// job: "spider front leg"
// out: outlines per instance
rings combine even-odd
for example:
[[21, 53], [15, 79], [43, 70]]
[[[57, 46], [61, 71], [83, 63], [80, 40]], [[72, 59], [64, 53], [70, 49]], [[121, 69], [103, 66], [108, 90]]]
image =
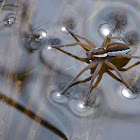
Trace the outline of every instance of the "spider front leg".
[[87, 58], [81, 58], [77, 56], [63, 50], [58, 48], [55, 48], [58, 50], [76, 59], [82, 62], [84, 62], [89, 63], [89, 59]]
[[126, 44], [128, 44], [126, 40], [122, 37], [113, 37], [109, 35], [105, 38], [105, 39], [103, 43], [102, 42], [102, 47], [105, 47], [106, 48], [109, 44], [112, 39], [116, 39], [121, 40]]
[[[78, 81], [72, 84], [72, 86], [79, 85], [77, 84], [84, 83], [90, 81], [91, 81], [92, 76], [89, 77], [83, 80]], [[99, 76], [96, 82], [92, 88], [91, 91], [91, 93], [93, 89], [97, 87], [101, 80], [103, 75], [103, 73], [99, 74]]]
[[90, 84], [89, 89], [87, 93], [85, 98], [84, 105], [87, 106], [88, 104], [89, 96], [91, 92], [92, 86], [93, 83], [96, 77], [99, 73], [101, 69], [103, 62], [99, 62], [92, 76]]
[[78, 38], [86, 41], [92, 48], [96, 48], [96, 47], [91, 41], [86, 38], [74, 33], [68, 28], [67, 29], [72, 36], [74, 37], [77, 42], [81, 42], [77, 39], [78, 36]]
[[103, 73], [102, 73], [100, 74], [99, 74], [98, 78], [95, 84], [94, 85], [93, 87], [92, 85], [91, 93], [93, 89], [97, 87], [101, 80], [103, 75]]
[[98, 64], [95, 62], [93, 62], [90, 64], [81, 71], [80, 72], [70, 83], [66, 86], [62, 92], [63, 95], [73, 84], [80, 76], [81, 75], [86, 71], [89, 69], [90, 69], [96, 66]]
[[[127, 44], [128, 44], [126, 40], [122, 37], [112, 37], [113, 32], [115, 31], [116, 25], [114, 27], [109, 34], [109, 36], [108, 34], [102, 44], [102, 47], [105, 48], [108, 46], [111, 40], [111, 39], [115, 39], [122, 40]], [[116, 23], [115, 22], [115, 24], [116, 24]]]
[[72, 84], [71, 87], [82, 83], [85, 83], [91, 80], [92, 76], [91, 76], [87, 78], [86, 79], [77, 81]]
[[85, 49], [89, 51], [91, 50], [91, 47], [87, 45], [80, 42], [77, 42], [75, 43], [63, 45], [53, 45], [50, 47], [54, 48], [58, 48], [67, 47], [79, 45], [83, 47]]
[[120, 36], [121, 37], [115, 37], [109, 36], [110, 41], [111, 39], [115, 39], [122, 40], [125, 44], [129, 44], [128, 43], [124, 38]]
[[110, 41], [111, 41], [108, 35], [104, 40], [102, 44], [102, 47], [104, 48], [108, 47], [106, 46], [109, 45]]
[[116, 25], [114, 27], [109, 34], [110, 35], [107, 35], [102, 44], [102, 47], [105, 48], [107, 47], [107, 44], [108, 46], [111, 40], [110, 37], [111, 37], [115, 29]]
[[[74, 85], [71, 86], [79, 85], [77, 84], [84, 83], [90, 81], [91, 81], [92, 76], [89, 77], [83, 80], [78, 81], [72, 84]], [[102, 73], [100, 74], [99, 75], [99, 76], [95, 84], [92, 88], [91, 91], [95, 88], [97, 87], [100, 82], [102, 78], [103, 73]]]

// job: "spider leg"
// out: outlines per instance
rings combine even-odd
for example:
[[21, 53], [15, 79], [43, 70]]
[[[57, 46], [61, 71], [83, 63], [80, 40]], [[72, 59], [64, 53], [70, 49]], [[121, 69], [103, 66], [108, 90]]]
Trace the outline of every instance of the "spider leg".
[[105, 48], [107, 47], [107, 44], [108, 46], [111, 40], [108, 35], [104, 40], [102, 44], [102, 47]]
[[115, 37], [109, 36], [107, 37], [111, 40], [112, 39], [116, 39], [124, 41], [124, 43], [128, 44], [128, 43], [124, 38], [120, 36], [121, 37]]
[[107, 35], [102, 44], [102, 47], [105, 47], [103, 48], [107, 47], [107, 44], [108, 46], [111, 40], [110, 37], [111, 37], [116, 27], [116, 22], [115, 25], [108, 35]]
[[90, 93], [91, 93], [92, 85], [94, 81], [94, 80], [99, 73], [100, 70], [102, 66], [103, 62], [99, 62], [99, 63], [96, 68], [92, 76], [90, 84], [89, 89], [86, 95], [84, 104], [87, 105], [88, 105], [88, 101]]
[[77, 38], [82, 39], [86, 41], [92, 48], [90, 49], [95, 48], [97, 47], [91, 42], [91, 41], [86, 38], [74, 33], [68, 28], [67, 29], [72, 36], [74, 37], [77, 42], [81, 42], [76, 38], [79, 37]]
[[140, 64], [140, 61], [132, 65], [127, 68], [123, 68], [119, 70], [121, 71], [127, 71], [136, 66]]
[[[96, 82], [92, 87], [90, 93], [94, 90], [92, 89], [95, 89], [98, 85], [100, 82], [102, 78], [103, 73], [101, 73], [101, 75], [100, 73]], [[95, 93], [93, 99], [91, 103], [90, 102], [89, 103], [87, 99], [87, 103], [84, 104], [92, 107], [93, 103], [95, 103], [96, 99], [96, 96]]]
[[95, 62], [93, 62], [90, 64], [81, 71], [80, 72], [70, 83], [66, 86], [62, 92], [63, 95], [71, 86], [77, 79], [77, 78], [81, 77], [79, 76], [81, 75], [86, 71], [91, 68], [97, 65], [97, 63]]
[[77, 42], [75, 43], [63, 45], [53, 45], [50, 47], [55, 48], [67, 47], [79, 45], [83, 47], [85, 49], [90, 51], [91, 49], [91, 47], [87, 45], [80, 42]]
[[122, 82], [122, 80], [121, 80], [112, 73], [111, 71], [107, 70], [106, 72], [113, 78], [120, 82]]
[[[73, 86], [78, 84], [87, 82], [91, 80], [92, 76], [89, 77], [83, 80], [79, 81], [78, 81], [74, 83], [73, 83], [72, 87]], [[91, 91], [95, 88], [97, 87], [100, 82], [102, 78], [103, 73], [101, 74], [99, 74], [99, 76], [95, 84], [92, 88]]]
[[[74, 85], [71, 86], [77, 85], [81, 83], [83, 83], [87, 82], [91, 80], [92, 76], [89, 77], [83, 80], [78, 81], [72, 84]], [[100, 81], [101, 81], [102, 77], [103, 74], [100, 74], [96, 82], [94, 87], [91, 88], [96, 88]]]
[[114, 27], [109, 34], [110, 35], [107, 35], [103, 43], [102, 42], [102, 47], [107, 47], [107, 44], [108, 46], [112, 38], [113, 39], [117, 39], [121, 40], [119, 39], [123, 40], [126, 44], [128, 44], [126, 40], [122, 37], [112, 37], [113, 31], [114, 33], [116, 26], [116, 22]]
[[102, 47], [107, 47], [108, 44], [109, 46], [110, 41], [113, 39], [123, 40], [124, 42], [124, 43], [128, 44], [126, 40], [122, 37], [113, 37], [109, 35], [105, 38], [105, 39], [103, 43], [102, 42]]
[[71, 87], [77, 85], [81, 83], [83, 83], [87, 82], [91, 80], [92, 76], [91, 76], [87, 78], [86, 79], [77, 81], [71, 85]]
[[81, 58], [77, 56], [63, 50], [58, 48], [55, 48], [58, 50], [76, 59], [80, 61], [89, 63], [89, 59], [87, 58]]
[[117, 72], [117, 73], [126, 87], [132, 91], [134, 94], [135, 92], [132, 88], [123, 77], [120, 73], [119, 70], [115, 67], [116, 66], [111, 63], [107, 61], [105, 61], [106, 65], [108, 66]]
[[100, 74], [99, 75], [99, 76], [95, 84], [95, 85], [92, 86], [92, 88], [90, 92], [92, 92], [92, 90], [96, 88], [100, 82], [102, 78], [103, 74], [104, 73]]

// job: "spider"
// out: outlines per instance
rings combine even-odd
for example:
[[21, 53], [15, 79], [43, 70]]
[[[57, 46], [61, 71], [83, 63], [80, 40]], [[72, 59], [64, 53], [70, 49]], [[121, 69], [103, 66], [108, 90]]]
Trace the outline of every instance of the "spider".
[[[66, 52], [64, 51], [59, 48], [66, 47], [67, 47], [79, 45], [84, 49], [86, 50], [86, 53], [87, 57], [85, 58], [80, 58], [76, 56], [74, 57], [77, 59], [81, 61], [87, 62], [90, 65], [86, 66], [83, 70], [82, 69], [79, 73], [63, 90], [61, 94], [63, 94], [72, 86], [73, 86], [77, 79], [86, 71], [90, 69], [91, 70], [91, 74], [92, 76], [87, 79], [90, 80], [91, 80], [88, 91], [87, 90], [86, 96], [84, 101], [84, 105], [87, 106], [89, 101], [89, 96], [92, 91], [94, 87], [95, 86], [92, 86], [95, 79], [100, 72], [101, 70], [104, 66], [108, 67], [106, 70], [108, 69], [115, 70], [118, 75], [120, 78], [121, 79], [118, 78], [113, 74], [109, 71], [107, 73], [119, 81], [120, 81], [129, 89], [134, 93], [136, 92], [133, 89], [127, 82], [120, 73], [119, 70], [125, 70], [121, 67], [124, 67], [129, 61], [132, 58], [140, 59], [140, 57], [138, 56], [131, 56], [127, 54], [131, 51], [131, 49], [128, 44], [124, 38], [120, 36], [118, 37], [113, 37], [112, 35], [115, 29], [115, 27], [113, 28], [109, 34], [110, 35], [107, 35], [103, 42], [101, 47], [100, 48], [96, 48], [96, 47], [91, 41], [86, 38], [74, 33], [69, 29], [66, 26], [66, 28], [73, 37], [74, 37], [77, 42], [72, 44], [60, 45], [52, 45], [51, 47], [62, 51], [64, 53]], [[111, 43], [109, 42], [113, 39], [116, 39], [121, 40], [125, 43]], [[80, 39], [85, 41], [89, 44], [88, 45], [83, 43], [78, 40]], [[119, 63], [125, 59], [127, 59], [121, 66], [117, 63]], [[128, 70], [136, 65], [140, 64], [137, 62], [136, 64], [132, 66], [127, 68], [127, 70]], [[75, 56], [74, 55], [70, 55], [71, 54], [67, 52], [65, 53], [67, 54], [71, 56]]]

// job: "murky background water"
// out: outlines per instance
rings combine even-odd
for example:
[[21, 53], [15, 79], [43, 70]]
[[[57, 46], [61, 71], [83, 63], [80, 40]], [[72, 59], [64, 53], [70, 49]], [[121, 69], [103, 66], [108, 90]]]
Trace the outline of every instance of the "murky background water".
[[[138, 140], [140, 136], [139, 130], [140, 128], [140, 97], [132, 94], [122, 83], [111, 77], [112, 75], [104, 72], [98, 85], [93, 91], [90, 98], [91, 104], [96, 93], [97, 99], [93, 107], [83, 108], [80, 103], [84, 98], [89, 86], [89, 82], [75, 85], [66, 92], [66, 96], [60, 96], [62, 89], [88, 64], [80, 61], [58, 50], [51, 49], [50, 45], [66, 44], [75, 42], [74, 38], [62, 27], [67, 26], [76, 33], [89, 39], [98, 47], [100, 47], [105, 37], [106, 31], [108, 32], [113, 26], [116, 20], [118, 24], [118, 28], [115, 33], [124, 37], [130, 43], [132, 55], [140, 56], [139, 35], [140, 37], [140, 5], [139, 1], [132, 1], [128, 0], [120, 1], [112, 1], [106, 0], [102, 1], [90, 0], [32, 0], [8, 0], [5, 2], [0, 1], [2, 8], [0, 15], [0, 79], [0, 140], [19, 140], [61, 140], [65, 139], [74, 140], [106, 140], [110, 139], [117, 140], [131, 140], [129, 139]], [[137, 59], [131, 59], [123, 69], [132, 68], [129, 70], [120, 72], [134, 89], [138, 93], [140, 92], [139, 63]], [[64, 48], [65, 51], [82, 58], [86, 57], [85, 50], [80, 47], [72, 47]], [[90, 75], [90, 71], [86, 71], [78, 80], [87, 79]], [[136, 67], [131, 68], [131, 65], [136, 63]], [[116, 75], [115, 71], [111, 71], [113, 74]]]

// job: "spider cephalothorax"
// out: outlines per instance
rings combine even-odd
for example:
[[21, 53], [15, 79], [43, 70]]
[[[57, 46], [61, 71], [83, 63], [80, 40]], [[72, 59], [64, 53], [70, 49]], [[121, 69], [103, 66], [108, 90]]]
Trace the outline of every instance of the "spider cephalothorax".
[[[61, 47], [66, 47], [79, 45], [86, 50], [87, 58], [80, 58], [76, 56], [75, 57], [76, 59], [89, 63], [89, 65], [79, 72], [79, 73], [65, 88], [62, 92], [63, 95], [71, 86], [73, 86], [77, 79], [86, 71], [90, 69], [91, 71], [91, 77], [90, 77], [86, 79], [91, 80], [88, 92], [87, 93], [85, 99], [85, 105], [89, 104], [88, 103], [89, 96], [94, 86], [92, 85], [94, 81], [94, 80], [100, 72], [103, 67], [106, 66], [109, 68], [105, 70], [108, 74], [111, 73], [108, 69], [110, 69], [115, 70], [121, 79], [122, 80], [117, 80], [120, 81], [129, 89], [134, 93], [136, 92], [132, 89], [132, 88], [126, 81], [120, 73], [120, 72], [118, 71], [123, 69], [122, 67], [126, 65], [129, 61], [131, 58], [135, 58], [140, 59], [140, 57], [138, 56], [131, 56], [127, 54], [131, 51], [131, 49], [127, 43], [124, 38], [120, 37], [113, 37], [112, 34], [114, 30], [114, 28], [110, 33], [105, 39], [100, 48], [96, 48], [96, 47], [91, 41], [86, 38], [80, 36], [67, 29], [71, 35], [75, 38], [77, 42], [72, 44], [61, 45], [53, 46], [51, 47], [58, 49], [59, 51]], [[110, 43], [111, 39], [120, 39], [125, 43]], [[88, 44], [89, 45], [84, 44], [79, 41], [79, 39], [85, 40]], [[114, 62], [116, 62], [120, 61], [120, 60], [124, 62], [121, 66]], [[116, 79], [118, 79], [115, 75], [111, 74], [112, 77]], [[69, 55], [70, 55], [70, 53], [66, 53]], [[74, 55], [71, 56], [74, 57]], [[123, 60], [126, 59], [126, 61]], [[130, 69], [129, 67], [128, 70]], [[62, 52], [64, 52], [63, 50]]]

